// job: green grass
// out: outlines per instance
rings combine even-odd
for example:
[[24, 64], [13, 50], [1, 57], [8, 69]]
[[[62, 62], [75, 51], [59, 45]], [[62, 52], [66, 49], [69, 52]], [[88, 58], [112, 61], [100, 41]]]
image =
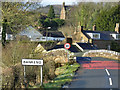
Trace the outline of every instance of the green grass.
[[[61, 85], [64, 85], [67, 81], [68, 83], [71, 82], [75, 72], [78, 68], [79, 67], [81, 66], [77, 63], [72, 64], [74, 65], [65, 65], [61, 67], [57, 68], [58, 69], [63, 71], [60, 71], [60, 74], [50, 82], [45, 84], [43, 84], [44, 88], [61, 88]], [[34, 88], [37, 88], [41, 86], [38, 85], [36, 86], [32, 87]]]

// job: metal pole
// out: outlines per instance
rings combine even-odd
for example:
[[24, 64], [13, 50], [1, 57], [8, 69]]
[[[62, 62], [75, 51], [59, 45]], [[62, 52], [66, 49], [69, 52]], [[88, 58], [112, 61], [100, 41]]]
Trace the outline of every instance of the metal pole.
[[26, 71], [25, 67], [24, 65], [24, 84], [26, 88], [26, 74], [25, 69]]
[[40, 72], [41, 75], [41, 82], [40, 86], [42, 86], [42, 66], [40, 66], [41, 68], [40, 67], [41, 71], [40, 69], [41, 73]]
[[68, 63], [69, 61], [69, 51], [67, 51]]
[[66, 49], [68, 61], [69, 63], [69, 53], [68, 49]]

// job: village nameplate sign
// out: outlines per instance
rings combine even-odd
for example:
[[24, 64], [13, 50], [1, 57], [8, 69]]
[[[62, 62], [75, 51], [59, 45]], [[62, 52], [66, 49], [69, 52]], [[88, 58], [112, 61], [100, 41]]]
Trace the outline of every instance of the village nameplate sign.
[[[24, 67], [24, 83], [26, 80], [26, 70], [25, 66], [40, 66], [40, 70], [41, 80], [40, 86], [42, 86], [42, 72], [43, 60], [39, 59], [22, 59], [22, 64]], [[26, 88], [26, 84], [25, 82], [25, 86]]]
[[43, 65], [43, 60], [33, 59], [22, 59], [22, 65], [31, 65], [29, 66], [34, 65]]

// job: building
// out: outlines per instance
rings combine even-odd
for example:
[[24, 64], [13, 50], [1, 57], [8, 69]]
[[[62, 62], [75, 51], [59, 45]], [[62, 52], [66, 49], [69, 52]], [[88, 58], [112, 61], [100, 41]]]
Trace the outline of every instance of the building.
[[29, 38], [30, 41], [63, 41], [65, 38], [63, 34], [61, 33], [63, 32], [57, 31], [42, 31], [44, 30], [40, 31], [39, 31], [35, 29], [31, 26], [28, 27], [24, 30], [19, 33], [18, 35], [23, 36], [27, 36], [25, 37]]
[[80, 35], [79, 40], [80, 38], [80, 42], [85, 43], [92, 43], [97, 47], [101, 49], [110, 49], [110, 46], [113, 41], [119, 44], [120, 46], [120, 30], [119, 23], [116, 23], [115, 31], [100, 31], [96, 30], [96, 26], [94, 24], [93, 29], [92, 31], [88, 30], [83, 30], [83, 26], [79, 26], [79, 30], [77, 34], [79, 34]]
[[64, 20], [68, 17], [65, 17], [69, 14], [67, 12], [69, 11], [71, 6], [66, 6], [64, 1], [61, 9], [60, 18], [60, 19], [64, 19]]
[[63, 41], [65, 38], [62, 32], [58, 31], [43, 31], [39, 32], [41, 33], [43, 37], [42, 36], [42, 40], [49, 41]]
[[[71, 45], [70, 49], [68, 50], [74, 53], [77, 53], [82, 51], [75, 45]], [[48, 49], [48, 51], [56, 49], [65, 49], [64, 46], [64, 44], [60, 44], [62, 45], [57, 45], [50, 49]]]

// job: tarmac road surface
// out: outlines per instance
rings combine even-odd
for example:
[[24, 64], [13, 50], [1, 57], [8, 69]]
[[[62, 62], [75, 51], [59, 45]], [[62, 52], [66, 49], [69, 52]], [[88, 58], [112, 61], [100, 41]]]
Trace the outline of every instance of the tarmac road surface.
[[[83, 63], [81, 64], [82, 66], [76, 73], [76, 74], [73, 79], [73, 80], [69, 86], [67, 87], [70, 88], [82, 88], [81, 90], [84, 88], [93, 90], [93, 89], [96, 90], [120, 90], [119, 85], [120, 85], [119, 81], [120, 83], [118, 76], [120, 76], [120, 63], [118, 61], [109, 59], [102, 58], [96, 57], [92, 58], [91, 57], [91, 62], [87, 63]], [[118, 72], [119, 70], [119, 74]]]

